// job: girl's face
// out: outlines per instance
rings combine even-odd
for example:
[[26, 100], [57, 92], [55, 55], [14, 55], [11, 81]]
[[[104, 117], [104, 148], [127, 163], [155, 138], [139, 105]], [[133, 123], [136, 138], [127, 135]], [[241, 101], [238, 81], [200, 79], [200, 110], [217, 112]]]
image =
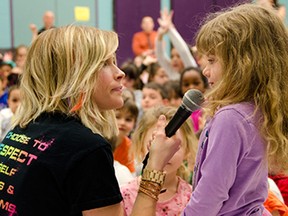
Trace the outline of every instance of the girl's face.
[[113, 56], [107, 60], [107, 61], [104, 66], [99, 72], [97, 81], [95, 85], [94, 92], [94, 102], [96, 103], [100, 110], [109, 110], [117, 108], [119, 108], [124, 105], [123, 104], [123, 100], [122, 95], [123, 87], [122, 82], [125, 75], [119, 68], [115, 65]]
[[8, 105], [12, 112], [13, 113], [15, 114], [16, 111], [21, 102], [21, 100], [20, 89], [15, 89], [11, 91], [9, 97], [7, 101], [8, 103]]
[[168, 76], [163, 68], [159, 68], [156, 73], [154, 77], [153, 76], [153, 81], [162, 85], [166, 83], [169, 79]]
[[175, 71], [179, 72], [179, 73], [184, 69], [184, 65], [182, 60], [181, 59], [179, 54], [175, 48], [174, 47], [171, 51], [171, 65]]
[[207, 59], [207, 63], [205, 68], [203, 70], [203, 75], [207, 77], [210, 87], [213, 87], [216, 83], [220, 81], [222, 77], [223, 70], [222, 66], [218, 57], [214, 55], [209, 55], [204, 57]]
[[27, 49], [25, 47], [21, 47], [20, 49], [19, 47], [18, 54], [17, 52], [15, 63], [16, 61], [17, 66], [22, 67], [24, 66], [26, 59], [27, 53]]
[[133, 90], [134, 88], [135, 80], [133, 79], [128, 78], [130, 77], [125, 77], [123, 80], [123, 85], [128, 89]]
[[176, 97], [176, 92], [173, 92], [169, 101], [168, 105], [170, 106], [177, 107], [177, 108], [181, 105], [182, 101], [182, 98], [180, 97]]
[[4, 78], [6, 78], [11, 74], [12, 70], [12, 68], [11, 67], [7, 65], [3, 65], [0, 70], [0, 76]]
[[135, 125], [135, 118], [129, 111], [125, 110], [116, 110], [115, 112], [117, 121], [118, 129], [119, 129], [119, 133], [118, 137], [120, 137], [122, 138], [129, 135], [133, 129]]
[[156, 89], [146, 88], [144, 87], [142, 90], [142, 100], [141, 102], [142, 108], [144, 111], [150, 108], [155, 106], [162, 105], [164, 104], [163, 99], [159, 91], [155, 90]]
[[181, 90], [183, 94], [189, 90], [192, 89], [196, 89], [204, 93], [205, 91], [204, 83], [199, 72], [198, 72], [194, 70], [188, 70], [190, 71], [186, 71], [183, 75], [181, 86]]
[[[178, 130], [175, 135], [181, 142], [181, 146], [179, 150], [177, 151], [164, 168], [168, 175], [170, 173], [175, 173], [176, 175], [178, 168], [182, 165], [184, 158], [185, 160], [186, 154], [185, 150], [186, 145], [185, 145], [182, 132], [179, 130]], [[149, 145], [150, 145], [149, 141], [151, 140], [153, 133], [156, 129], [156, 123], [151, 127], [149, 128], [145, 136], [144, 141], [145, 148], [146, 152], [147, 153], [150, 147]]]

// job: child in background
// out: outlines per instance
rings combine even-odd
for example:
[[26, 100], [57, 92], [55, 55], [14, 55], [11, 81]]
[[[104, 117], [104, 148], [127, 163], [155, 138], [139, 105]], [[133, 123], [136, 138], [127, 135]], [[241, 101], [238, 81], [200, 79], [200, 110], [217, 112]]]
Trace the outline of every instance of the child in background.
[[8, 79], [9, 76], [12, 72], [13, 67], [12, 64], [6, 62], [2, 62], [0, 65], [0, 76], [2, 80], [2, 88], [5, 89], [8, 87], [9, 80]]
[[142, 108], [144, 112], [150, 108], [155, 106], [166, 105], [167, 105], [168, 101], [168, 97], [167, 93], [165, 89], [162, 85], [159, 84], [154, 82], [150, 82], [150, 83], [145, 84], [142, 90], [142, 100], [141, 102]]
[[8, 90], [8, 98], [7, 102], [8, 104], [8, 108], [5, 108], [0, 111], [0, 123], [1, 127], [0, 136], [0, 140], [4, 140], [3, 139], [8, 131], [11, 129], [11, 125], [12, 119], [17, 109], [21, 102], [21, 98], [19, 86], [13, 85], [15, 86], [11, 86]]
[[[179, 80], [180, 74], [184, 68], [192, 66], [196, 67], [197, 64], [192, 55], [189, 47], [178, 32], [175, 27], [173, 23], [172, 24], [173, 11], [169, 12], [166, 8], [160, 12], [161, 16], [158, 20], [159, 25], [157, 38], [156, 39], [156, 56], [160, 65], [164, 68], [170, 79], [171, 80]], [[165, 34], [167, 34], [172, 43], [173, 46], [171, 50], [171, 58], [168, 57], [163, 46], [163, 38]]]
[[131, 61], [127, 61], [122, 64], [121, 69], [125, 74], [125, 76], [123, 80], [123, 85], [128, 89], [133, 92], [135, 100], [133, 101], [135, 101], [140, 113], [142, 112], [141, 107], [142, 93], [142, 89], [143, 85], [142, 81], [139, 76], [140, 76], [140, 74], [139, 70], [136, 65], [132, 62]]
[[203, 94], [207, 90], [209, 86], [207, 78], [202, 74], [202, 70], [200, 68], [196, 67], [186, 67], [182, 72], [180, 78], [180, 82], [182, 97], [183, 97], [186, 92], [191, 89], [196, 89], [202, 92]]
[[8, 93], [7, 88], [3, 87], [3, 80], [1, 76], [0, 77], [0, 110], [1, 110], [7, 107], [8, 105], [8, 101], [7, 103], [8, 97]]
[[182, 96], [179, 81], [177, 80], [169, 80], [166, 84], [165, 82], [164, 88], [166, 89], [168, 97], [168, 105], [170, 106], [177, 107], [177, 108], [181, 105], [182, 101]]
[[274, 171], [287, 172], [288, 168], [288, 104], [284, 101], [288, 101], [288, 36], [286, 27], [273, 11], [253, 4], [244, 4], [209, 16], [197, 35], [196, 44], [198, 51], [204, 55], [208, 62], [203, 71], [212, 89], [206, 95], [205, 112], [209, 117], [199, 139], [199, 146], [193, 178], [193, 194], [182, 215], [218, 215], [247, 215], [260, 216], [266, 212], [263, 204], [268, 194], [268, 167]]
[[268, 197], [265, 202], [264, 205], [265, 208], [274, 216], [288, 216], [288, 208], [269, 188], [268, 195]]
[[[115, 175], [118, 182], [119, 186], [126, 185], [126, 184], [134, 179], [134, 176], [130, 171], [127, 166], [123, 165], [116, 160], [115, 161], [115, 157], [114, 159], [114, 163], [113, 164], [115, 172]], [[114, 152], [116, 147], [117, 137], [118, 136], [114, 136], [109, 139], [107, 139], [111, 145], [112, 152]]]
[[148, 66], [147, 71], [149, 73], [148, 82], [153, 82], [157, 83], [161, 85], [164, 85], [169, 79], [168, 75], [167, 74], [163, 68], [157, 63], [153, 63]]
[[[181, 74], [180, 78], [181, 96], [182, 94], [182, 98], [186, 92], [191, 89], [196, 89], [200, 91], [204, 94], [206, 90], [207, 90], [209, 86], [207, 78], [202, 74], [202, 70], [200, 68], [194, 67], [187, 67], [189, 68], [185, 68]], [[200, 109], [195, 111], [191, 114], [191, 116], [195, 133], [200, 133], [204, 125], [204, 120], [202, 114], [202, 110]]]
[[278, 172], [274, 172], [270, 170], [271, 173], [270, 173], [269, 177], [274, 180], [274, 181], [278, 187], [280, 191], [282, 196], [283, 196], [284, 202], [287, 206], [288, 204], [288, 174], [283, 173], [285, 172], [280, 172], [279, 174], [275, 174]]
[[114, 159], [123, 165], [124, 165], [129, 169], [131, 173], [135, 173], [134, 160], [133, 156], [130, 152], [131, 145], [131, 141], [129, 137], [136, 123], [138, 115], [138, 110], [137, 106], [134, 101], [130, 99], [126, 99], [123, 106], [115, 111], [117, 122], [119, 132], [117, 138], [115, 150], [113, 151]]
[[[197, 140], [192, 130], [192, 126], [190, 121], [185, 121], [178, 131], [177, 131], [175, 136], [181, 140], [181, 147], [164, 168], [166, 172], [166, 176], [163, 188], [165, 188], [166, 192], [160, 194], [156, 209], [156, 216], [165, 215], [179, 215], [188, 202], [192, 192], [191, 184], [187, 183], [190, 173], [185, 164], [187, 157], [195, 158], [196, 147], [197, 145]], [[148, 151], [151, 140], [150, 140], [156, 127], [157, 119], [161, 114], [165, 115], [168, 121], [172, 118], [176, 111], [176, 108], [160, 106], [162, 107], [153, 108], [146, 111], [140, 121], [138, 126], [132, 136], [133, 147], [135, 156], [138, 161], [142, 161]], [[121, 187], [121, 191], [123, 198], [123, 202], [122, 202], [126, 215], [130, 215], [137, 195], [141, 177], [137, 177], [126, 185]]]

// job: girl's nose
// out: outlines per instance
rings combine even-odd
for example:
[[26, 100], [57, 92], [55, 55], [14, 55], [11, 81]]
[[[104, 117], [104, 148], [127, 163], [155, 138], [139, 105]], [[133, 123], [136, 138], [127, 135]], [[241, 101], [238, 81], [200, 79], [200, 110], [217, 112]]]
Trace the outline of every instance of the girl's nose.
[[207, 69], [207, 65], [203, 70], [202, 73], [205, 77], [209, 77], [209, 76], [210, 72], [209, 74], [209, 69]]

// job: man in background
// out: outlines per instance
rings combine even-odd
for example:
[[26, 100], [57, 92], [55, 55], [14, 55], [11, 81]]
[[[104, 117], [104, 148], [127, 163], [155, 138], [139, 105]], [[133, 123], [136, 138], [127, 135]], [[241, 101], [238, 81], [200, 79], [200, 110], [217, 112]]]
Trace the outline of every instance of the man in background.
[[32, 40], [34, 40], [37, 36], [38, 35], [45, 31], [46, 30], [51, 29], [49, 28], [54, 28], [55, 26], [54, 27], [55, 16], [53, 12], [51, 11], [46, 11], [43, 16], [43, 27], [41, 29], [37, 30], [37, 26], [34, 24], [30, 24], [30, 29], [32, 33]]
[[143, 16], [141, 23], [141, 27], [142, 31], [138, 32], [137, 32], [133, 35], [132, 44], [132, 49], [135, 56], [140, 56], [138, 55], [146, 56], [152, 54], [153, 54], [155, 46], [155, 40], [157, 33], [158, 32], [154, 31], [154, 22], [151, 16], [145, 16], [144, 18]]

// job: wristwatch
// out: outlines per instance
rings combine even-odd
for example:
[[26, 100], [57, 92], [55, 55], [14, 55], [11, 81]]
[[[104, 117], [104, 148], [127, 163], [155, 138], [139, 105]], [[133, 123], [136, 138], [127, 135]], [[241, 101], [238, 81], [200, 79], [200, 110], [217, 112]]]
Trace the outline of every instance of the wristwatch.
[[145, 168], [143, 171], [142, 178], [143, 180], [155, 182], [159, 184], [160, 184], [161, 187], [164, 184], [166, 173], [165, 173], [161, 171], [153, 170], [149, 170]]

